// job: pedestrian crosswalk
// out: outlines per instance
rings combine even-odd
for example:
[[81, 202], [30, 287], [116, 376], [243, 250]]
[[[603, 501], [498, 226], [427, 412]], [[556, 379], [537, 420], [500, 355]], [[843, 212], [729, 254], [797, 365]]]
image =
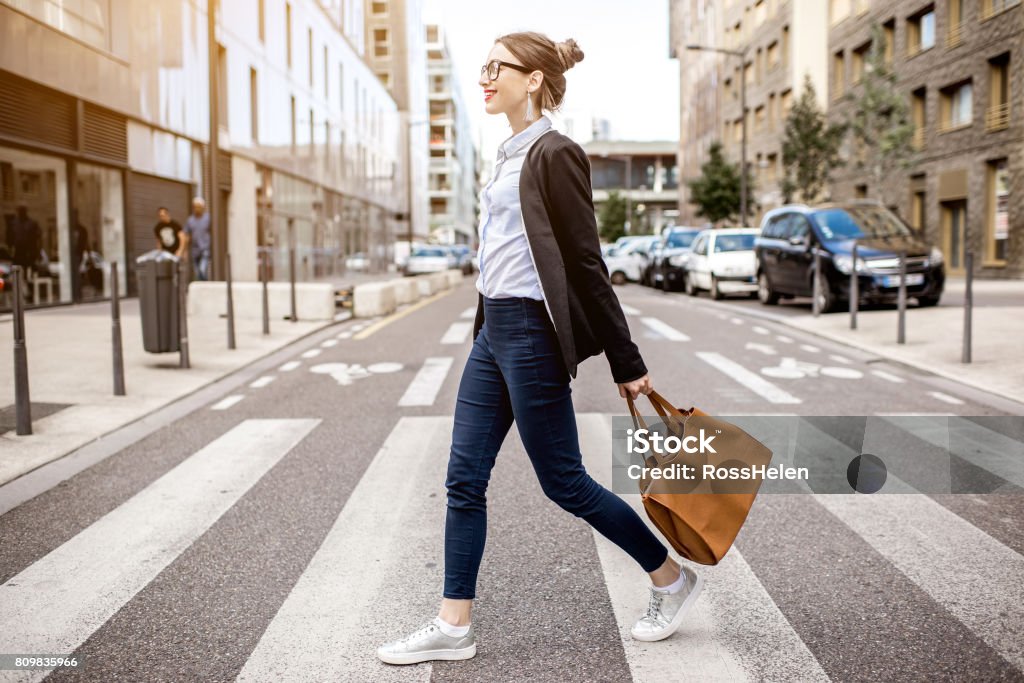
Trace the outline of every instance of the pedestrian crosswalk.
[[[449, 415], [400, 415], [391, 425], [315, 553], [275, 608], [253, 612], [267, 615], [254, 646], [236, 655], [231, 676], [239, 681], [412, 680], [517, 680], [506, 659], [487, 655], [513, 630], [528, 633], [533, 608], [566, 613], [565, 628], [584, 628], [596, 613], [611, 614], [621, 648], [591, 652], [579, 665], [577, 681], [603, 680], [601, 659], [620, 658], [633, 681], [843, 680], [861, 677], [863, 662], [843, 660], [844, 637], [826, 641], [804, 629], [801, 612], [818, 608], [790, 594], [779, 594], [765, 578], [780, 570], [774, 558], [751, 561], [739, 543], [718, 566], [702, 568], [706, 589], [678, 634], [660, 643], [633, 642], [628, 629], [644, 609], [647, 578], [631, 559], [580, 521], [567, 532], [593, 540], [592, 562], [607, 592], [607, 600], [583, 605], [573, 599], [575, 566], [549, 579], [543, 602], [524, 600], [529, 610], [511, 603], [477, 622], [479, 656], [471, 663], [391, 668], [376, 661], [375, 646], [414, 628], [435, 613], [443, 568], [444, 482], [453, 420]], [[88, 639], [243, 498], [266, 474], [316, 433], [320, 419], [246, 419], [232, 426], [62, 544], [35, 558], [0, 586], [0, 653], [88, 653]], [[932, 496], [908, 493], [866, 495], [808, 493], [800, 499], [836, 522], [847, 543], [865, 543], [881, 557], [892, 577], [910, 581], [935, 607], [930, 619], [965, 628], [993, 652], [1002, 669], [978, 670], [972, 651], [935, 652], [935, 670], [915, 672], [914, 678], [992, 679], [1024, 676], [1024, 557]], [[498, 461], [500, 486], [517, 485], [515, 514], [545, 552], [557, 553], [566, 539], [551, 535], [550, 515], [566, 515], [543, 497], [518, 438], [506, 439]], [[878, 419], [909, 437], [935, 440], [927, 420], [951, 421], [955, 437], [946, 443], [993, 476], [1014, 474], [1010, 457], [1001, 458], [999, 449], [1022, 448], [1015, 438], [961, 418], [927, 418], [923, 426], [895, 417]], [[599, 482], [611, 487], [611, 414], [579, 413], [577, 424], [585, 466]], [[905, 611], [883, 581], [867, 592], [879, 619], [913, 630], [918, 615]], [[487, 542], [498, 559], [485, 560], [483, 586], [511, 580], [522, 568], [499, 536]], [[789, 520], [790, 527], [771, 530], [780, 567], [796, 536], [813, 532], [819, 519], [800, 515]], [[522, 658], [562, 657], [564, 652], [547, 648], [548, 639], [526, 633]], [[806, 426], [842, 460], [855, 454], [841, 438], [812, 423]], [[0, 671], [0, 681], [41, 681], [47, 671]], [[898, 667], [901, 653], [880, 648], [872, 667]], [[869, 637], [873, 624], [864, 622], [845, 638]], [[801, 580], [827, 590], [828, 576], [808, 575]], [[143, 631], [150, 637], [174, 637], [151, 624]], [[624, 498], [644, 517], [638, 495]], [[988, 450], [977, 457], [968, 446], [976, 441]], [[785, 505], [788, 497], [765, 493], [759, 499], [773, 498]], [[209, 680], [225, 678], [222, 662]], [[147, 680], [143, 661], [133, 677]], [[83, 680], [104, 680], [114, 677], [94, 673]], [[835, 572], [857, 572], [856, 567], [836, 566]]]

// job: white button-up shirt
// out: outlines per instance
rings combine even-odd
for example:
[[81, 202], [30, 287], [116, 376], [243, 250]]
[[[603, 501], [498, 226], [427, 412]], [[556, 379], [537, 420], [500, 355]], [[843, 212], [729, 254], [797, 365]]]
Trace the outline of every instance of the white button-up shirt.
[[478, 231], [480, 245], [478, 257], [480, 272], [476, 282], [477, 291], [490, 298], [522, 297], [544, 300], [542, 290], [526, 237], [519, 196], [519, 177], [527, 152], [534, 141], [553, 127], [547, 115], [543, 115], [522, 131], [510, 137], [499, 146], [496, 164], [492, 178], [480, 193], [481, 218]]

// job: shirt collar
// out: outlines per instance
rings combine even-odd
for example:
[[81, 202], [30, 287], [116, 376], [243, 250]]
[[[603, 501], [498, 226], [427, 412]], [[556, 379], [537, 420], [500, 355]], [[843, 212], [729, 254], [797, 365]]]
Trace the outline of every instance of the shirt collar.
[[521, 132], [510, 137], [500, 145], [497, 154], [497, 161], [499, 162], [512, 156], [523, 147], [534, 140], [552, 127], [551, 120], [545, 115], [543, 115]]

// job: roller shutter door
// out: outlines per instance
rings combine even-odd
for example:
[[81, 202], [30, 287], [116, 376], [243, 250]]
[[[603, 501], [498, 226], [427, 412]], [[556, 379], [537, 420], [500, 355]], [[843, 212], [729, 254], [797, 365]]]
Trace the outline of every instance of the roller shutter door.
[[152, 230], [158, 219], [157, 211], [160, 206], [165, 206], [170, 210], [172, 218], [184, 226], [190, 212], [191, 188], [189, 184], [142, 174], [130, 173], [126, 203], [127, 222], [128, 284], [129, 295], [133, 296], [137, 294], [137, 288], [135, 274], [135, 259], [142, 254], [157, 247]]

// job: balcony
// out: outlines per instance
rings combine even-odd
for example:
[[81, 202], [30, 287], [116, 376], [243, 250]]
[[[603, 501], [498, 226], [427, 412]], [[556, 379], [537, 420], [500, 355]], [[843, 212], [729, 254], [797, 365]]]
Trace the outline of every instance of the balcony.
[[989, 107], [986, 113], [986, 130], [991, 132], [1001, 130], [1007, 128], [1009, 124], [1010, 106], [1008, 102]]

